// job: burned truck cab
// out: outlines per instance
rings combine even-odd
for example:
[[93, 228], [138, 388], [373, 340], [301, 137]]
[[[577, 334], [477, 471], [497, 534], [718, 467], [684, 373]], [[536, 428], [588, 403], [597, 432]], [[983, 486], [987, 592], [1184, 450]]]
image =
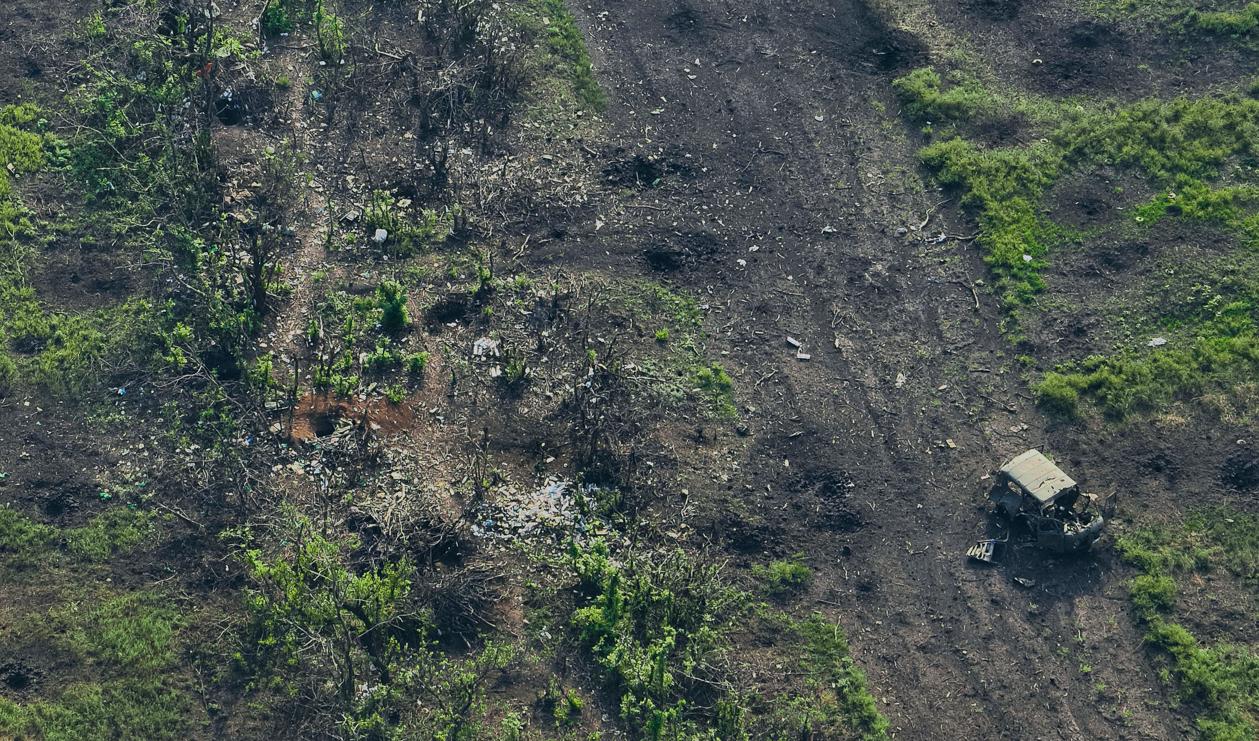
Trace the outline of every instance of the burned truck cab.
[[1104, 524], [1104, 516], [1093, 506], [1093, 497], [1081, 493], [1077, 483], [1037, 449], [1030, 449], [1002, 466], [990, 497], [998, 511], [1014, 522], [1023, 522], [1036, 545], [1051, 551], [1066, 553], [1086, 550], [1098, 539]]

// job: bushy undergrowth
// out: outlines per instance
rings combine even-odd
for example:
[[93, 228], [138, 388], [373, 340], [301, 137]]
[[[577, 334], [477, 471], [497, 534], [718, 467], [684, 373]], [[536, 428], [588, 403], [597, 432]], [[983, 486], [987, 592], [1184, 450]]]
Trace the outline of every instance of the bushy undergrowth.
[[[885, 739], [888, 727], [866, 685], [865, 676], [848, 654], [848, 645], [840, 627], [816, 614], [798, 622], [752, 600], [751, 596], [725, 583], [720, 565], [699, 562], [683, 552], [632, 556], [622, 563], [615, 560], [606, 544], [600, 541], [571, 551], [573, 568], [586, 603], [573, 613], [572, 624], [618, 698], [623, 722], [643, 739], [729, 739], [857, 736], [864, 739]], [[803, 686], [765, 698], [732, 664], [732, 635], [744, 625], [761, 620], [780, 637], [784, 651], [797, 655], [804, 674]]]
[[488, 683], [513, 661], [516, 649], [505, 643], [489, 641], [463, 658], [446, 657], [436, 646], [432, 610], [418, 599], [414, 586], [418, 574], [407, 559], [355, 568], [349, 555], [356, 543], [337, 544], [324, 537], [306, 520], [296, 515], [288, 525], [286, 548], [271, 554], [250, 545], [248, 531], [232, 534], [245, 540], [239, 554], [250, 576], [248, 603], [250, 622], [236, 660], [256, 693], [287, 697], [331, 715], [349, 738], [440, 738], [456, 741], [488, 737], [485, 696]]
[[1222, 568], [1232, 573], [1253, 589], [1259, 582], [1259, 517], [1225, 510], [1213, 510], [1192, 515], [1180, 526], [1139, 530], [1123, 535], [1116, 544], [1123, 557], [1143, 572], [1130, 582], [1130, 598], [1139, 619], [1146, 628], [1146, 640], [1164, 653], [1183, 699], [1200, 708], [1196, 725], [1204, 741], [1237, 741], [1254, 738], [1259, 729], [1259, 655], [1246, 646], [1226, 644], [1205, 645], [1172, 617], [1176, 606], [1176, 575]]

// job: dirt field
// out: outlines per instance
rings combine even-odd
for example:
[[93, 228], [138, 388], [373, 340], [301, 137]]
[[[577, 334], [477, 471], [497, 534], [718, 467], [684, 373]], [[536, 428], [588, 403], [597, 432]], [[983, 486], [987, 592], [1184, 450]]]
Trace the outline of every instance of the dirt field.
[[[683, 257], [665, 279], [698, 292], [710, 306], [711, 346], [734, 361], [753, 439], [748, 445], [723, 429], [711, 447], [718, 462], [682, 479], [691, 491], [704, 490], [738, 465], [734, 486], [704, 512], [696, 530], [739, 549], [745, 531], [756, 533], [748, 550], [803, 551], [824, 578], [817, 595], [852, 631], [855, 653], [872, 676], [893, 727], [907, 738], [938, 738], [942, 728], [968, 728], [968, 735], [1016, 738], [1179, 737], [1180, 725], [1161, 708], [1163, 691], [1145, 667], [1139, 633], [1125, 614], [1123, 570], [1106, 551], [1082, 560], [1039, 559], [1030, 553], [998, 570], [970, 568], [959, 551], [984, 529], [986, 477], [998, 463], [1031, 446], [1055, 450], [1098, 491], [1116, 485], [1135, 469], [1136, 441], [1124, 449], [1047, 425], [1016, 374], [1003, 371], [1014, 351], [997, 330], [999, 309], [989, 295], [970, 291], [985, 266], [961, 241], [924, 245], [924, 235], [970, 233], [971, 225], [919, 176], [911, 134], [876, 105], [896, 110], [888, 81], [926, 60], [926, 44], [893, 28], [862, 3], [643, 3], [616, 3], [584, 18], [602, 70], [615, 94], [608, 113], [615, 144], [629, 152], [686, 164], [690, 174], [630, 196], [598, 234], [589, 222], [573, 224], [556, 262], [596, 260], [607, 271], [652, 270], [643, 253], [662, 248]], [[1125, 688], [1123, 700], [1097, 701], [1094, 684]], [[812, 359], [798, 362], [786, 337], [798, 338]], [[1182, 494], [1162, 484], [1159, 507]], [[1014, 584], [1012, 575], [1037, 581], [1030, 591]], [[747, 521], [730, 514], [738, 498]], [[1134, 713], [1131, 724], [1119, 723], [1124, 708]], [[1203, 486], [1212, 488], [1214, 471], [1205, 470]]]
[[[253, 465], [220, 501], [186, 487], [162, 502], [162, 546], [134, 558], [81, 568], [94, 584], [150, 589], [171, 579], [189, 613], [230, 617], [186, 621], [193, 637], [227, 633], [244, 580], [215, 529], [265, 521], [265, 507], [235, 491], [256, 488], [363, 535], [361, 520], [385, 534], [363, 539], [370, 560], [403, 542], [435, 582], [468, 563], [509, 576], [486, 613], [503, 634], [527, 633], [530, 584], [545, 580], [484, 523], [527, 507], [520, 498], [552, 479], [576, 479], [561, 396], [577, 382], [585, 348], [631, 348], [634, 361], [668, 363], [672, 346], [627, 307], [655, 284], [699, 306], [692, 362], [721, 364], [732, 379], [736, 414], [721, 416], [682, 403], [641, 410], [629, 444], [654, 497], [640, 510], [646, 539], [707, 554], [744, 580], [756, 565], [801, 553], [813, 579], [789, 612], [819, 612], [842, 627], [893, 738], [1176, 739], [1193, 735], [1193, 717], [1160, 675], [1129, 601], [1128, 582], [1137, 572], [1114, 551], [1115, 534], [1216, 505], [1256, 513], [1255, 432], [1250, 406], [1231, 416], [1187, 401], [1135, 420], [1060, 420], [1037, 405], [1024, 355], [1039, 373], [1129, 341], [1111, 314], [1157, 305], [1159, 276], [1170, 266], [1205, 263], [1228, 250], [1221, 226], [1178, 220], [1139, 238], [1105, 227], [1152, 191], [1122, 173], [1074, 174], [1053, 187], [1044, 211], [1093, 237], [1057, 252], [1044, 273], [1052, 302], [1020, 314], [1021, 337], [1001, 330], [1009, 316], [978, 244], [976, 217], [922, 165], [923, 129], [906, 115], [891, 82], [919, 67], [967, 61], [1005, 85], [1045, 99], [1176, 97], [1239, 84], [1255, 58], [1242, 46], [1166, 42], [1143, 24], [1094, 15], [1065, 0], [1039, 4], [994, 0], [751, 0], [614, 0], [571, 5], [608, 105], [555, 133], [521, 115], [467, 183], [491, 204], [466, 245], [500, 272], [567, 284], [572, 307], [588, 300], [586, 319], [550, 320], [550, 336], [535, 332], [547, 295], [469, 299], [458, 291], [471, 263], [450, 243], [411, 262], [325, 250], [325, 225], [352, 208], [363, 211], [363, 184], [402, 191], [413, 179], [408, 124], [391, 117], [395, 64], [407, 46], [412, 14], [348, 2], [376, 52], [378, 96], [328, 113], [309, 102], [308, 86], [281, 87], [241, 125], [213, 125], [230, 189], [248, 190], [259, 150], [292, 139], [307, 157], [282, 277], [287, 289], [254, 337], [248, 356], [294, 355], [301, 400], [239, 415]], [[0, 501], [44, 524], [77, 528], [111, 507], [104, 482], [126, 466], [159, 485], [189, 487], [203, 453], [183, 445], [168, 455], [157, 430], [172, 413], [153, 400], [166, 388], [156, 376], [116, 378], [98, 370], [109, 413], [97, 405], [86, 427], [79, 407], [32, 388], [0, 400]], [[1032, 446], [1050, 453], [1092, 493], [1118, 492], [1118, 514], [1091, 554], [1061, 558], [1018, 546], [993, 567], [968, 563], [963, 551], [991, 527], [986, 496], [998, 465]], [[341, 402], [314, 391], [308, 330], [335, 286], [352, 299], [415, 264], [429, 272], [408, 287], [414, 328], [398, 347], [433, 357], [401, 403], [384, 401], [385, 382]], [[89, 312], [141, 293], [165, 295], [126, 247], [69, 233], [43, 245], [28, 279], [50, 311]], [[53, 110], [72, 66], [76, 10], [20, 0], [1, 10], [0, 91], [7, 102], [32, 96]], [[188, 649], [196, 664], [198, 737], [309, 737], [322, 732], [248, 710], [247, 682], [213, 666], [215, 650]], [[0, 608], [0, 672], [22, 670], [0, 695], [19, 703], [52, 696], [79, 666], [14, 608]], [[1249, 582], [1194, 580], [1181, 589], [1186, 621], [1201, 638], [1253, 646], [1259, 637]], [[490, 335], [529, 358], [528, 386], [505, 392], [484, 374], [498, 356], [467, 349]], [[294, 41], [262, 56], [259, 75], [315, 75], [310, 49]], [[492, 699], [532, 703], [549, 674], [543, 660], [495, 684]], [[371, 464], [349, 464], [333, 443], [368, 425], [382, 444]], [[1017, 117], [978, 134], [990, 145], [1024, 146], [1041, 132]], [[33, 180], [25, 200], [45, 220], [63, 212], [54, 182]], [[617, 736], [615, 697], [589, 689], [605, 713], [588, 712], [582, 729]], [[419, 521], [461, 528], [455, 545], [423, 542]], [[18, 582], [8, 599], [61, 604], [37, 583]], [[225, 2], [225, 20], [247, 24], [258, 10]], [[595, 685], [579, 660], [572, 681]], [[599, 295], [615, 307], [594, 319]]]

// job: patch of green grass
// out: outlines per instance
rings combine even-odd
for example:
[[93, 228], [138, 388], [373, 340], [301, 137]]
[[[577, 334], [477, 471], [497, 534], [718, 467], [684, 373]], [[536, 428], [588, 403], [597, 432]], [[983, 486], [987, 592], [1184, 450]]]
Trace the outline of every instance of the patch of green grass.
[[1161, 32], [1177, 35], [1187, 35], [1228, 36], [1248, 40], [1259, 26], [1259, 3], [1228, 0], [1205, 2], [1190, 0], [1100, 0], [1095, 9], [1103, 18], [1114, 19], [1119, 18], [1130, 19]]
[[180, 665], [176, 637], [182, 621], [178, 610], [164, 594], [138, 591], [103, 595], [95, 594], [81, 601], [65, 602], [48, 614], [57, 642], [81, 660], [80, 680], [63, 688], [51, 687], [37, 700], [23, 704], [0, 697], [0, 736], [37, 738], [68, 741], [91, 738], [131, 738], [172, 739], [184, 737], [192, 723], [193, 701], [175, 678]]
[[[1218, 224], [1238, 235], [1248, 248], [1259, 247], [1259, 178], [1248, 164], [1259, 154], [1259, 100], [1238, 94], [1217, 94], [1197, 98], [1147, 99], [1124, 105], [1079, 105], [1063, 101], [1041, 120], [1054, 122], [1041, 140], [1027, 146], [985, 147], [954, 132], [922, 149], [921, 158], [941, 183], [961, 189], [963, 204], [974, 211], [980, 230], [977, 240], [1010, 312], [1033, 303], [1047, 287], [1042, 276], [1055, 246], [1081, 238], [1049, 220], [1043, 211], [1047, 193], [1055, 183], [1104, 168], [1133, 173], [1151, 183], [1156, 195], [1131, 213], [1132, 225], [1148, 229], [1164, 218], [1192, 219]], [[1188, 337], [1163, 348], [1123, 351], [1111, 357], [1097, 356], [1061, 367], [1043, 377], [1035, 389], [1043, 407], [1064, 417], [1076, 417], [1082, 397], [1094, 401], [1112, 418], [1156, 409], [1170, 402], [1251, 378], [1259, 367], [1256, 322], [1259, 318], [1259, 281], [1223, 283], [1188, 316], [1162, 316], [1164, 323], [1177, 322]], [[1003, 101], [973, 79], [956, 76], [949, 84], [933, 69], [913, 71], [895, 82], [912, 117], [954, 118], [960, 127], [1018, 104]]]
[[786, 650], [797, 659], [793, 666], [804, 674], [804, 688], [779, 694], [770, 701], [766, 718], [757, 720], [757, 738], [858, 738], [864, 741], [883, 741], [889, 737], [890, 724], [878, 710], [876, 700], [870, 691], [865, 674], [851, 657], [847, 639], [841, 627], [818, 613], [813, 613], [804, 619], [796, 620], [782, 616], [771, 621], [790, 640]]
[[1193, 11], [1189, 16], [1192, 22], [1198, 29], [1212, 34], [1239, 36], [1252, 34], [1259, 26], [1259, 3], [1250, 2], [1240, 9], [1235, 11]]
[[1198, 707], [1196, 725], [1204, 741], [1232, 741], [1254, 738], [1259, 729], [1259, 656], [1246, 646], [1223, 643], [1206, 646], [1170, 616], [1176, 605], [1175, 576], [1185, 572], [1223, 568], [1254, 587], [1259, 576], [1259, 517], [1225, 510], [1213, 510], [1194, 514], [1178, 527], [1145, 528], [1120, 536], [1116, 545], [1123, 558], [1144, 572], [1130, 582], [1130, 597], [1139, 620], [1146, 627], [1146, 641], [1160, 649], [1169, 662], [1169, 675], [1176, 679], [1183, 700]]
[[941, 121], [969, 121], [990, 116], [1001, 110], [1001, 101], [975, 78], [955, 73], [952, 86], [944, 87], [944, 80], [934, 68], [923, 67], [893, 81], [893, 86], [905, 103], [905, 111], [912, 117], [924, 120]]
[[153, 536], [153, 513], [124, 506], [115, 506], [96, 516], [85, 526], [68, 530], [65, 535], [67, 548], [71, 554], [81, 559], [91, 561], [106, 561], [115, 554], [129, 552]]
[[154, 514], [117, 505], [96, 516], [82, 527], [63, 529], [37, 522], [8, 507], [0, 507], [0, 554], [4, 554], [4, 563], [11, 568], [24, 569], [56, 562], [63, 556], [57, 547], [64, 541], [68, 555], [81, 561], [94, 562], [106, 561], [115, 555], [133, 550], [154, 534]]
[[191, 698], [180, 691], [163, 686], [160, 682], [128, 679], [105, 684], [83, 683], [70, 685], [55, 699], [20, 704], [0, 697], [0, 733], [16, 739], [28, 738], [49, 741], [81, 741], [85, 739], [184, 739], [190, 724]]
[[1244, 301], [1232, 303], [1220, 309], [1217, 316], [1202, 323], [1197, 330], [1197, 336], [1186, 341], [1185, 346], [1123, 352], [1110, 356], [1095, 355], [1076, 363], [1065, 364], [1046, 374], [1034, 387], [1038, 402], [1049, 411], [1070, 417], [1076, 416], [1081, 396], [1090, 398], [1109, 416], [1119, 419], [1134, 413], [1153, 411], [1179, 399], [1188, 398], [1212, 388], [1250, 381], [1259, 370], [1259, 341], [1254, 318], [1256, 304]]
[[[1051, 118], [1058, 122], [1042, 141], [1023, 147], [988, 148], [956, 135], [928, 145], [920, 155], [942, 183], [962, 189], [964, 203], [976, 212], [987, 260], [1011, 305], [1026, 303], [1045, 286], [1040, 276], [1048, 249], [1066, 234], [1040, 214], [1047, 188], [1065, 176], [1105, 166], [1140, 171], [1168, 193], [1177, 193], [1159, 208], [1158, 201], [1137, 217], [1152, 218], [1171, 212], [1241, 224], [1254, 214], [1243, 212], [1243, 206], [1259, 204], [1254, 188], [1215, 189], [1211, 185], [1236, 158], [1254, 156], [1259, 150], [1259, 101], [1239, 95], [1217, 95], [1194, 99], [1142, 100], [1131, 104], [1090, 108], [1064, 102]], [[970, 79], [945, 87], [939, 74], [930, 69], [916, 71], [894, 82], [912, 116], [953, 116], [961, 120], [977, 117], [999, 105], [990, 93]], [[1232, 176], [1247, 176], [1247, 171], [1232, 170]]]
[[88, 657], [105, 674], [155, 673], [174, 667], [178, 659], [174, 639], [182, 620], [179, 612], [171, 602], [161, 595], [145, 592], [126, 592], [93, 604], [75, 603], [64, 607], [56, 614], [56, 618], [70, 625], [63, 638], [76, 653]]
[[753, 567], [753, 575], [764, 583], [766, 589], [771, 595], [780, 596], [801, 590], [806, 587], [812, 578], [812, 571], [803, 561], [802, 554], [797, 554], [791, 558], [776, 560], [765, 566], [757, 565]]
[[547, 55], [552, 65], [559, 69], [570, 85], [577, 101], [591, 111], [600, 112], [606, 107], [606, 96], [597, 82], [582, 34], [564, 0], [531, 0], [531, 7], [544, 22]]
[[25, 570], [44, 562], [50, 549], [54, 547], [59, 537], [57, 528], [35, 522], [7, 506], [0, 506], [0, 561], [8, 568]]

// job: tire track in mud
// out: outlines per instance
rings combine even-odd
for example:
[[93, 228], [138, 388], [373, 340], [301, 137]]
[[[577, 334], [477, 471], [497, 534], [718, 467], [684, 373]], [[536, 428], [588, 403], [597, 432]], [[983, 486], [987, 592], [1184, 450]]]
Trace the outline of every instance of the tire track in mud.
[[[979, 477], [1006, 456], [1045, 437], [1038, 425], [1021, 438], [994, 437], [991, 431], [1038, 419], [1018, 394], [1022, 382], [1010, 374], [996, 380], [973, 416], [966, 411], [976, 392], [966, 377], [948, 378], [949, 367], [996, 363], [1008, 348], [996, 330], [995, 306], [976, 311], [963, 277], [984, 275], [981, 262], [961, 246], [937, 258], [913, 232], [936, 197], [921, 190], [913, 150], [894, 115], [884, 115], [890, 77], [923, 61], [925, 46], [886, 25], [862, 3], [686, 2], [623, 0], [583, 18], [612, 101], [608, 116], [617, 146], [649, 156], [682, 156], [694, 176], [630, 195], [667, 213], [614, 240], [586, 231], [601, 269], [639, 268], [639, 250], [695, 227], [696, 214], [707, 214], [719, 247], [705, 261], [668, 276], [698, 292], [732, 292], [729, 308], [716, 324], [741, 325], [712, 341], [740, 365], [748, 399], [757, 409], [757, 441], [742, 468], [761, 511], [791, 504], [783, 460], [806, 465], [798, 477], [822, 474], [850, 482], [863, 527], [854, 533], [786, 526], [786, 549], [838, 554], [847, 545], [853, 553], [817, 570], [843, 600], [835, 615], [851, 630], [854, 654], [868, 671], [900, 738], [940, 738], [950, 727], [967, 736], [1072, 738], [1129, 735], [1087, 702], [1091, 678], [1076, 676], [1052, 639], [1068, 630], [1069, 603], [1034, 622], [1026, 616], [1028, 597], [1010, 584], [1008, 572], [969, 570], [960, 553], [983, 530]], [[804, 339], [812, 360], [797, 363], [782, 343], [786, 334]], [[1155, 719], [1131, 736], [1167, 737]], [[945, 437], [957, 438], [960, 450], [936, 446]], [[752, 383], [773, 370], [772, 383]]]

